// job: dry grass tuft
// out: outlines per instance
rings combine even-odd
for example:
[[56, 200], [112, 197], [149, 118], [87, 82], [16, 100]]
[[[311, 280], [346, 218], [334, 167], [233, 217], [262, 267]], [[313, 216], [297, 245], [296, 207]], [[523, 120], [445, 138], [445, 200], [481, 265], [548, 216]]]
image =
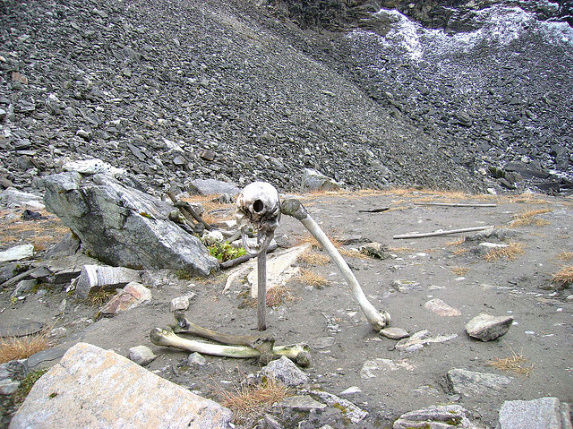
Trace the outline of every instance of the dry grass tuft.
[[289, 290], [284, 286], [280, 285], [272, 288], [267, 291], [266, 298], [266, 307], [276, 307], [286, 302], [290, 302], [294, 300], [294, 298], [291, 294]]
[[517, 242], [510, 242], [507, 247], [499, 248], [495, 248], [490, 250], [485, 254], [484, 258], [489, 262], [491, 262], [501, 258], [508, 259], [514, 259], [518, 256], [524, 254], [524, 249], [522, 244]]
[[325, 286], [329, 283], [327, 279], [320, 275], [315, 273], [310, 270], [301, 269], [300, 275], [298, 278], [301, 282], [318, 288], [321, 288]]
[[562, 251], [557, 257], [559, 259], [565, 261], [569, 261], [573, 259], [573, 252]]
[[464, 237], [462, 237], [457, 240], [448, 242], [447, 241], [446, 246], [458, 246], [463, 244], [464, 242], [465, 244], [466, 238]]
[[522, 375], [529, 376], [532, 371], [534, 367], [533, 364], [527, 365], [526, 366], [527, 360], [522, 354], [517, 355], [516, 353], [512, 351], [512, 356], [507, 358], [496, 358], [493, 360], [488, 362], [488, 365], [496, 368], [503, 371], [509, 371], [518, 374]]
[[[204, 212], [201, 217], [207, 224], [212, 224], [231, 219], [234, 212], [234, 204], [225, 204], [212, 201], [219, 195], [197, 195], [189, 198], [182, 199], [185, 201], [191, 203], [196, 203], [201, 204], [204, 209]], [[220, 215], [224, 213], [224, 217]]]
[[552, 281], [557, 284], [561, 288], [565, 288], [571, 286], [573, 283], [573, 266], [564, 266], [561, 270], [553, 275]]
[[458, 256], [466, 253], [469, 252], [469, 249], [465, 248], [459, 248], [452, 252], [452, 253], [454, 256]]
[[91, 292], [85, 300], [87, 304], [92, 305], [90, 306], [98, 307], [104, 304], [108, 301], [116, 294], [116, 290], [106, 290], [101, 288]]
[[222, 391], [220, 394], [223, 398], [222, 405], [232, 410], [234, 414], [236, 422], [239, 423], [247, 419], [256, 421], [256, 416], [260, 415], [275, 403], [283, 400], [287, 397], [293, 394], [286, 386], [272, 378], [268, 378], [261, 384], [254, 386], [244, 386], [237, 389], [233, 392]]
[[519, 226], [530, 226], [528, 225], [539, 226], [547, 225], [550, 223], [544, 219], [540, 219], [535, 216], [546, 213], [551, 212], [551, 209], [545, 208], [544, 209], [530, 210], [514, 215], [514, 220], [509, 225], [514, 227]]
[[451, 269], [452, 273], [456, 274], [458, 276], [464, 276], [469, 270], [469, 268], [467, 267], [462, 267], [458, 266], [456, 267], [452, 267]]
[[543, 198], [544, 197], [539, 194], [528, 193], [526, 194], [522, 194], [515, 196], [509, 197], [509, 201], [517, 203], [534, 204], [547, 204], [547, 200]]
[[17, 359], [24, 359], [29, 357], [38, 352], [45, 350], [49, 347], [48, 337], [46, 332], [40, 334], [23, 337], [11, 337], [0, 339], [0, 363], [5, 363]]
[[330, 262], [330, 258], [326, 255], [313, 251], [309, 250], [300, 255], [298, 259], [299, 261], [309, 265], [321, 266], [326, 265]]

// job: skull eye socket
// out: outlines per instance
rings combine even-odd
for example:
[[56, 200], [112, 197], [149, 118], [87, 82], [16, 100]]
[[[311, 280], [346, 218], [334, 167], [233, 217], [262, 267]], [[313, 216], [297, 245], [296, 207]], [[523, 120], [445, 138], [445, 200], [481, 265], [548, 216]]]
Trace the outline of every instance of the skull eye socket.
[[264, 209], [264, 203], [260, 200], [256, 200], [253, 204], [253, 210], [257, 213], [259, 213], [263, 211]]

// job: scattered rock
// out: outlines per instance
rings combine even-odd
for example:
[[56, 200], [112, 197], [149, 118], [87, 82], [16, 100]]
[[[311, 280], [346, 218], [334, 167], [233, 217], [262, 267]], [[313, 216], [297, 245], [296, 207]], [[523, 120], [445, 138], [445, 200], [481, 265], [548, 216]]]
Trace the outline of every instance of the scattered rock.
[[469, 321], [465, 326], [466, 331], [469, 336], [483, 341], [492, 341], [506, 334], [513, 323], [514, 318], [511, 316], [492, 316], [484, 313], [483, 312]]
[[371, 242], [363, 245], [358, 248], [359, 252], [372, 258], [384, 260], [390, 257], [390, 254], [388, 252], [388, 247], [377, 242]]
[[339, 393], [339, 395], [345, 396], [346, 395], [351, 395], [359, 393], [363, 392], [362, 391], [359, 387], [355, 386], [352, 386], [348, 388]]
[[85, 343], [79, 343], [68, 350], [64, 357], [36, 382], [25, 401], [12, 419], [10, 427], [14, 429], [33, 427], [62, 427], [62, 421], [68, 427], [113, 427], [119, 422], [128, 427], [152, 427], [156, 428], [179, 427], [186, 427], [190, 424], [194, 427], [229, 428], [232, 415], [231, 411], [210, 400], [205, 399], [146, 370], [140, 366], [117, 354]]
[[149, 289], [137, 282], [129, 283], [113, 297], [100, 309], [99, 314], [104, 317], [111, 317], [119, 313], [135, 308], [145, 302], [150, 301], [152, 297], [151, 292]]
[[461, 312], [457, 309], [452, 307], [439, 298], [435, 298], [429, 301], [424, 304], [424, 308], [425, 308], [442, 317], [453, 317], [460, 316]]
[[422, 330], [413, 334], [408, 338], [401, 340], [396, 344], [395, 348], [400, 351], [412, 352], [419, 350], [427, 344], [434, 343], [439, 343], [448, 341], [457, 338], [458, 334], [440, 335], [433, 337], [429, 337], [429, 330]]
[[0, 206], [8, 208], [25, 207], [37, 210], [43, 210], [45, 207], [43, 203], [42, 197], [33, 194], [20, 191], [12, 187], [9, 187], [0, 193]]
[[240, 190], [234, 183], [225, 182], [213, 179], [196, 179], [187, 183], [187, 187], [189, 188], [190, 192], [201, 195], [229, 194], [233, 196], [239, 194]]
[[188, 296], [181, 296], [175, 298], [171, 300], [170, 309], [171, 312], [180, 311], [186, 311], [189, 307], [190, 304]]
[[284, 356], [271, 362], [261, 370], [261, 375], [273, 378], [281, 382], [287, 386], [297, 386], [308, 383], [308, 376], [301, 370], [289, 359]]
[[393, 429], [425, 428], [430, 429], [463, 428], [473, 429], [477, 427], [469, 420], [470, 413], [460, 405], [439, 405], [406, 413], [393, 423]]
[[145, 366], [152, 362], [152, 361], [156, 359], [156, 356], [149, 347], [142, 345], [136, 346], [129, 349], [129, 359], [134, 362], [141, 366]]
[[111, 265], [135, 268], [168, 268], [206, 275], [219, 269], [219, 262], [210, 255], [199, 239], [183, 230], [167, 218], [172, 207], [154, 197], [122, 184], [111, 176], [99, 174], [82, 178], [76, 171], [48, 176], [43, 180], [46, 186], [45, 200], [47, 208], [58, 215], [62, 220], [80, 239], [86, 250], [102, 261]]
[[308, 412], [312, 410], [323, 410], [328, 406], [324, 404], [315, 400], [309, 395], [294, 395], [284, 399], [275, 406], [281, 408], [288, 408], [293, 410], [298, 411]]
[[83, 299], [87, 298], [90, 293], [96, 290], [102, 289], [111, 290], [122, 287], [131, 282], [136, 282], [141, 279], [139, 271], [134, 270], [122, 267], [116, 267], [97, 265], [83, 265], [81, 273], [77, 280], [76, 287], [76, 295]]
[[206, 358], [202, 355], [196, 352], [189, 355], [187, 361], [190, 366], [204, 366], [206, 363]]
[[34, 254], [34, 246], [31, 244], [24, 244], [9, 248], [6, 250], [0, 252], [0, 263], [20, 260], [32, 257]]
[[[114, 177], [125, 175], [126, 171], [123, 169], [117, 168], [97, 158], [91, 158], [93, 159], [88, 159], [70, 162], [66, 163], [62, 166], [62, 170], [68, 172], [76, 172], [84, 175], [107, 174]], [[90, 139], [87, 136], [82, 138]], [[77, 132], [84, 131], [81, 130]]]
[[5, 337], [22, 337], [35, 334], [40, 332], [44, 327], [43, 323], [35, 321], [22, 321], [11, 326], [5, 327], [0, 328], [0, 338]]
[[310, 394], [318, 398], [322, 401], [326, 403], [329, 407], [333, 406], [342, 411], [343, 415], [347, 418], [353, 423], [356, 424], [363, 420], [368, 416], [368, 412], [359, 408], [353, 403], [345, 399], [343, 399], [333, 394], [323, 391], [311, 390]]
[[379, 331], [380, 335], [390, 339], [397, 340], [398, 340], [409, 337], [410, 335], [407, 331], [402, 328], [396, 327], [388, 327], [390, 328], [385, 328]]
[[360, 375], [362, 379], [375, 378], [381, 374], [390, 371], [396, 371], [400, 369], [404, 369], [408, 371], [412, 371], [416, 368], [405, 359], [397, 361], [390, 360], [390, 359], [377, 358], [375, 359], [366, 361], [363, 365], [360, 371]]
[[334, 179], [330, 178], [315, 170], [306, 168], [303, 172], [303, 175], [301, 187], [302, 191], [320, 191], [337, 190], [341, 189], [341, 185], [337, 183]]
[[561, 403], [558, 398], [552, 397], [547, 397], [528, 401], [520, 400], [504, 401], [499, 413], [499, 420], [496, 429], [516, 429], [520, 428], [535, 429], [564, 429], [571, 428], [571, 423], [569, 406], [565, 403]]
[[453, 369], [447, 372], [447, 380], [452, 389], [455, 393], [470, 397], [484, 394], [497, 392], [512, 381], [513, 378], [495, 374], [475, 372], [462, 369]]
[[18, 282], [15, 288], [11, 294], [11, 297], [20, 297], [33, 290], [33, 289], [37, 284], [38, 283], [36, 279], [29, 279], [25, 280], [22, 280]]
[[415, 281], [401, 280], [393, 280], [391, 284], [392, 287], [397, 291], [401, 293], [407, 293], [413, 290], [417, 290], [420, 289], [420, 283]]

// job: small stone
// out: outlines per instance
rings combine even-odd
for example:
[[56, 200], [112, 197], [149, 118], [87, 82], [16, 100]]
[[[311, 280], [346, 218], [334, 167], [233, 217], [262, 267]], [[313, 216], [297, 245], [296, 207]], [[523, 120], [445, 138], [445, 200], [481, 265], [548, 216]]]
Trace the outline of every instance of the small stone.
[[420, 289], [420, 283], [415, 281], [401, 280], [396, 280], [392, 281], [391, 286], [392, 287], [396, 290], [401, 293], [408, 293], [408, 292], [413, 290]]
[[182, 296], [172, 299], [170, 307], [170, 311], [172, 312], [179, 311], [186, 311], [189, 307], [190, 303], [189, 302], [189, 298], [186, 296]]
[[467, 333], [470, 337], [478, 339], [482, 341], [492, 341], [506, 334], [508, 331], [514, 320], [512, 316], [498, 316], [500, 317], [493, 316], [483, 313], [481, 313], [468, 322], [465, 327]]
[[384, 260], [390, 257], [387, 246], [382, 245], [381, 243], [376, 242], [372, 242], [367, 244], [363, 245], [358, 248], [359, 252], [372, 258]]
[[16, 392], [21, 383], [9, 379], [7, 380], [0, 381], [0, 395], [10, 395]]
[[206, 363], [206, 358], [202, 355], [196, 352], [189, 355], [187, 360], [189, 365], [192, 366], [204, 366]]
[[345, 399], [339, 397], [335, 395], [324, 391], [314, 390], [310, 391], [311, 395], [318, 397], [322, 401], [326, 402], [327, 406], [334, 406], [338, 409], [343, 411], [344, 416], [349, 419], [352, 423], [356, 424], [366, 418], [370, 414], [366, 411], [361, 409], [353, 403]]
[[308, 383], [308, 376], [301, 370], [290, 360], [287, 357], [283, 356], [279, 359], [271, 362], [261, 370], [261, 375], [273, 378], [281, 382], [287, 386], [296, 386]]
[[18, 297], [22, 296], [28, 292], [30, 292], [37, 284], [38, 283], [36, 279], [28, 279], [26, 280], [22, 280], [17, 284], [15, 288], [11, 294], [11, 297]]
[[173, 160], [173, 164], [177, 166], [181, 166], [186, 164], [187, 163], [186, 159], [182, 156], [176, 156]]
[[375, 378], [379, 375], [389, 371], [396, 371], [400, 369], [404, 369], [410, 371], [412, 371], [416, 368], [405, 359], [397, 361], [394, 361], [390, 359], [377, 358], [375, 359], [369, 360], [364, 363], [360, 371], [360, 375], [362, 379]]
[[284, 408], [288, 408], [296, 411], [300, 411], [307, 412], [313, 410], [322, 410], [326, 408], [326, 405], [313, 399], [310, 395], [296, 395], [285, 398], [277, 404], [277, 407]]
[[457, 309], [450, 306], [442, 300], [438, 298], [436, 298], [429, 301], [424, 304], [424, 308], [425, 308], [442, 317], [453, 317], [460, 316], [461, 312]]
[[306, 168], [303, 173], [302, 185], [301, 186], [303, 191], [318, 191], [337, 190], [341, 189], [341, 185], [334, 180], [315, 170]]
[[136, 307], [145, 302], [150, 301], [152, 297], [151, 292], [149, 289], [137, 282], [130, 282], [128, 284], [100, 309], [100, 315], [106, 317], [113, 316], [121, 312], [127, 311]]
[[214, 160], [216, 156], [215, 152], [214, 152], [210, 150], [202, 150], [200, 151], [199, 152], [199, 156], [203, 159], [208, 161], [212, 161]]
[[362, 392], [360, 388], [356, 386], [352, 386], [348, 388], [339, 393], [343, 396], [346, 395], [350, 395], [360, 393]]
[[4, 251], [0, 252], [0, 263], [19, 260], [32, 257], [34, 254], [34, 246], [31, 244], [25, 244], [21, 245], [15, 246]]
[[379, 333], [380, 335], [390, 339], [398, 340], [409, 337], [410, 334], [405, 330], [403, 328], [395, 327], [391, 327], [387, 328], [381, 329]]
[[512, 378], [496, 374], [475, 372], [462, 369], [453, 369], [447, 372], [447, 380], [455, 393], [468, 397], [482, 395], [488, 393], [496, 394], [500, 390], [506, 385], [512, 382]]
[[87, 141], [91, 140], [91, 133], [85, 130], [81, 129], [79, 129], [76, 133], [77, 136]]
[[140, 346], [133, 347], [129, 349], [129, 359], [134, 362], [142, 366], [145, 366], [152, 362], [156, 357], [150, 348], [141, 344]]
[[475, 428], [476, 426], [472, 424], [468, 417], [471, 414], [465, 409], [459, 405], [440, 405], [409, 412], [403, 415], [393, 423], [393, 429], [422, 428], [438, 429], [439, 428]]
[[498, 423], [495, 429], [512, 429], [516, 428], [539, 429], [552, 429], [571, 428], [571, 422], [569, 413], [563, 413], [561, 409], [569, 407], [563, 407], [558, 398], [552, 397], [547, 397], [538, 399], [526, 401], [520, 400], [505, 401], [500, 409]]

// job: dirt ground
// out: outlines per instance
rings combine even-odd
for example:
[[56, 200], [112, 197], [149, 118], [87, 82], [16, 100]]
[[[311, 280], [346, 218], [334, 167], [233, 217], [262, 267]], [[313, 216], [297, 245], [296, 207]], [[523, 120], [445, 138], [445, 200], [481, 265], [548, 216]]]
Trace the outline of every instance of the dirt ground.
[[[354, 385], [361, 391], [346, 398], [370, 413], [365, 426], [389, 427], [402, 413], [436, 404], [458, 403], [473, 413], [475, 423], [495, 427], [498, 411], [504, 400], [529, 399], [551, 396], [573, 403], [573, 302], [570, 289], [561, 290], [551, 277], [565, 266], [573, 266], [573, 199], [533, 195], [507, 196], [476, 196], [415, 190], [400, 190], [388, 192], [330, 193], [303, 196], [303, 203], [329, 236], [342, 243], [359, 240], [379, 242], [386, 246], [387, 259], [359, 258], [345, 252], [345, 257], [374, 307], [391, 312], [392, 324], [413, 333], [427, 328], [431, 335], [458, 334], [448, 342], [430, 344], [415, 352], [400, 352], [394, 348], [396, 341], [383, 338], [371, 330], [340, 273], [331, 261], [321, 265], [320, 258], [304, 258], [298, 265], [328, 280], [326, 286], [314, 287], [299, 276], [286, 284], [287, 300], [267, 311], [267, 332], [275, 337], [277, 344], [307, 343], [312, 349], [312, 364], [307, 370], [312, 384], [335, 395]], [[236, 334], [256, 334], [256, 308], [245, 304], [244, 292], [250, 287], [237, 281], [226, 295], [222, 294], [227, 272], [210, 279], [180, 279], [172, 272], [147, 273], [145, 284], [152, 289], [152, 302], [109, 319], [91, 320], [98, 308], [59, 291], [28, 295], [24, 301], [10, 301], [11, 290], [0, 291], [0, 325], [6, 327], [32, 320], [52, 327], [54, 347], [64, 349], [81, 340], [126, 355], [131, 346], [149, 345], [158, 357], [147, 368], [208, 398], [219, 399], [221, 390], [234, 390], [247, 375], [261, 369], [256, 361], [207, 357], [207, 365], [194, 369], [185, 364], [188, 353], [151, 345], [148, 336], [152, 328], [175, 323], [170, 311], [171, 299], [192, 292], [196, 294], [186, 315], [197, 325]], [[393, 239], [393, 235], [487, 225], [516, 233], [504, 243], [512, 242], [517, 250], [514, 255], [487, 258], [483, 245], [462, 238], [473, 233], [410, 239]], [[501, 390], [468, 397], [455, 395], [446, 384], [446, 372], [454, 368], [512, 376], [512, 382]], [[512, 315], [516, 321], [505, 336], [489, 343], [468, 338], [463, 325], [482, 312], [497, 316]], [[300, 223], [284, 216], [275, 236], [280, 246], [293, 246], [309, 236]], [[380, 372], [376, 378], [361, 379], [360, 371], [366, 361], [379, 358], [409, 363], [394, 371]], [[425, 308], [424, 303], [438, 297], [461, 312], [460, 316], [442, 317]], [[524, 375], [491, 366], [496, 360], [520, 356]], [[30, 238], [26, 228], [7, 228], [16, 221], [4, 210], [3, 231]], [[424, 205], [437, 202], [496, 203], [497, 207], [459, 207]], [[396, 280], [420, 283], [400, 293], [391, 284]], [[232, 207], [220, 206], [212, 215], [230, 215]], [[54, 239], [64, 231], [55, 223], [44, 228], [54, 228]], [[390, 209], [374, 213], [360, 211], [379, 208]], [[346, 244], [341, 247], [348, 250], [361, 244]], [[15, 244], [3, 239], [2, 248]], [[490, 238], [484, 241], [499, 243], [498, 239]], [[50, 366], [55, 360], [41, 363]]]

